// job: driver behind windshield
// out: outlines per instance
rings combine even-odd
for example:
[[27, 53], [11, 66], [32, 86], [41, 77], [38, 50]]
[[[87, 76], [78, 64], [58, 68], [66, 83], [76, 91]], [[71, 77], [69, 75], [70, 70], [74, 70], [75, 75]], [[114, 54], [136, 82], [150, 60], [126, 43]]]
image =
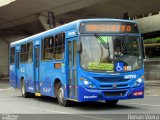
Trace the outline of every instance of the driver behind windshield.
[[121, 51], [120, 47], [116, 47], [114, 53], [115, 56], [118, 56], [116, 55], [122, 56], [123, 54]]

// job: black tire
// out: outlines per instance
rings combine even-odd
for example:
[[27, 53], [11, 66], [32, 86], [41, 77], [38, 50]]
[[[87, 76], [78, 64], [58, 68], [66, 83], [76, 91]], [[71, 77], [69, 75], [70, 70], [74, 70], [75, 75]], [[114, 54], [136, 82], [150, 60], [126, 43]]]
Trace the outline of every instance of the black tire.
[[69, 106], [70, 101], [66, 100], [64, 100], [64, 91], [62, 86], [59, 82], [58, 86], [57, 95], [57, 99], [59, 104], [65, 107], [68, 106]]
[[113, 100], [107, 101], [106, 99], [105, 103], [110, 106], [113, 106], [117, 104], [119, 100]]
[[22, 80], [21, 83], [21, 93], [24, 98], [26, 98], [30, 97], [30, 93], [26, 92], [26, 89], [24, 80]]

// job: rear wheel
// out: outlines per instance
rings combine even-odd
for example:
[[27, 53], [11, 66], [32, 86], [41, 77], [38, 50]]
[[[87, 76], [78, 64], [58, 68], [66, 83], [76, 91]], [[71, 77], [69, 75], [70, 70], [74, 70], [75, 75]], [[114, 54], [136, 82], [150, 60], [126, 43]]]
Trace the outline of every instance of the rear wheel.
[[119, 100], [115, 100], [107, 101], [106, 99], [105, 103], [108, 105], [113, 106], [117, 104]]
[[30, 97], [30, 93], [26, 92], [25, 83], [23, 79], [21, 82], [21, 93], [24, 98]]
[[68, 106], [70, 101], [64, 99], [64, 91], [61, 84], [59, 83], [58, 85], [57, 98], [59, 104], [63, 106]]

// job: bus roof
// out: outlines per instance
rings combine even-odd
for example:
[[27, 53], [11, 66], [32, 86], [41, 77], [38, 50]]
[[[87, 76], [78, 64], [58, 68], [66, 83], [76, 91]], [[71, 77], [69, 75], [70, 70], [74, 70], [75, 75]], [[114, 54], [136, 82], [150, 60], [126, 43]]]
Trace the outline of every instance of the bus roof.
[[43, 37], [47, 35], [49, 36], [50, 35], [54, 33], [52, 32], [56, 33], [63, 32], [63, 31], [75, 28], [78, 28], [80, 23], [83, 22], [90, 22], [103, 21], [107, 21], [105, 22], [110, 21], [117, 22], [115, 21], [120, 22], [130, 22], [135, 23], [135, 21], [128, 20], [118, 19], [102, 18], [96, 18], [94, 19], [82, 19], [71, 22], [57, 27], [43, 32], [39, 33], [23, 39], [16, 41], [11, 43], [11, 46], [13, 46], [17, 44], [20, 44], [25, 42], [29, 42], [29, 41], [38, 39]]

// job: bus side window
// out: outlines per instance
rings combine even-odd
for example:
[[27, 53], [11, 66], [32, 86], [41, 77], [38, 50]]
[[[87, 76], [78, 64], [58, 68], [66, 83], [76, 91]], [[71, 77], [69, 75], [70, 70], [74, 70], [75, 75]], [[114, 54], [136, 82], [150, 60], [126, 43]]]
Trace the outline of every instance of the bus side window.
[[21, 49], [20, 58], [20, 62], [22, 63], [26, 62], [26, 44], [22, 44], [24, 45], [21, 45]]
[[58, 60], [59, 59], [64, 59], [64, 51], [65, 47], [64, 49], [65, 45], [65, 34], [63, 33], [61, 33], [55, 36], [55, 39], [54, 44], [55, 42], [54, 47], [54, 59]]
[[11, 47], [10, 56], [10, 64], [14, 64], [15, 62], [15, 47], [13, 47], [12, 49]]
[[65, 34], [63, 33], [59, 33], [61, 34], [58, 34], [54, 36], [47, 37], [42, 40], [42, 51], [43, 55], [42, 59], [45, 60], [52, 60], [54, 58], [56, 60], [62, 59], [64, 58], [64, 54], [65, 38]]
[[33, 47], [33, 43], [29, 43], [21, 45], [21, 49], [20, 58], [20, 62], [23, 63], [31, 63], [32, 61], [32, 57]]
[[43, 53], [42, 51], [43, 55], [42, 59], [45, 60], [52, 60], [53, 58], [53, 51], [54, 53], [53, 49], [54, 43], [54, 38], [55, 40], [54, 36], [49, 36], [51, 37], [44, 38], [42, 42], [43, 42], [42, 45], [42, 49]]
[[27, 46], [27, 62], [30, 62], [28, 63], [32, 62], [32, 55], [33, 47], [33, 43], [28, 43]]

